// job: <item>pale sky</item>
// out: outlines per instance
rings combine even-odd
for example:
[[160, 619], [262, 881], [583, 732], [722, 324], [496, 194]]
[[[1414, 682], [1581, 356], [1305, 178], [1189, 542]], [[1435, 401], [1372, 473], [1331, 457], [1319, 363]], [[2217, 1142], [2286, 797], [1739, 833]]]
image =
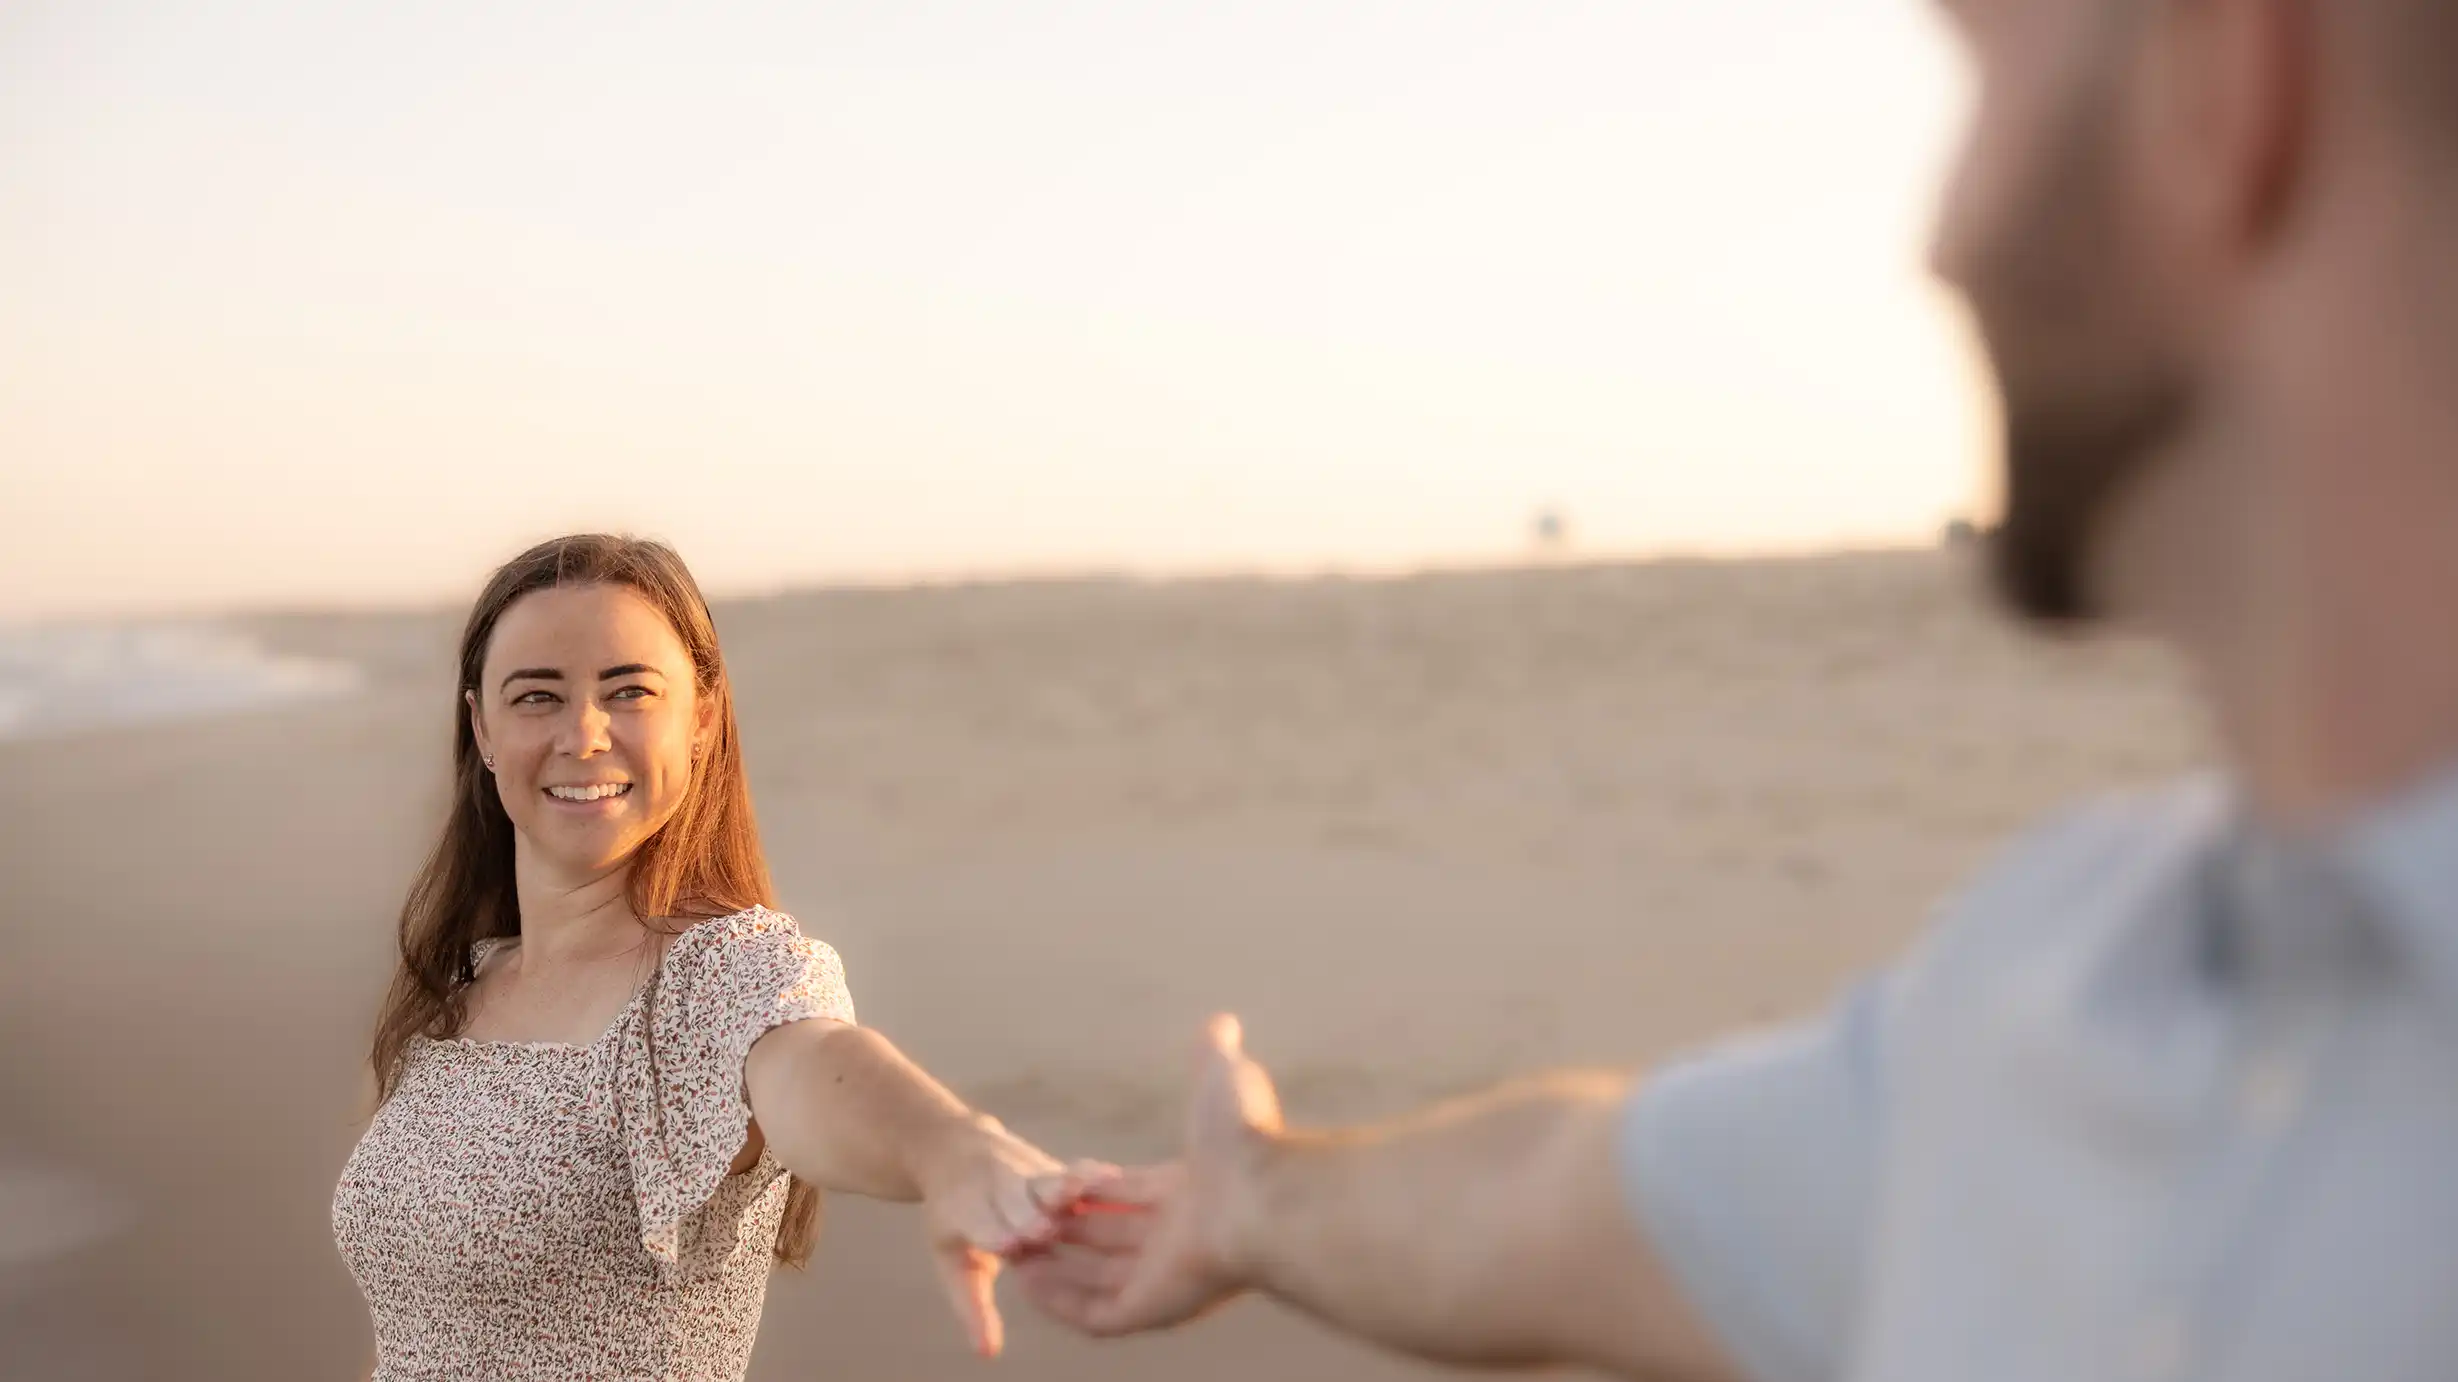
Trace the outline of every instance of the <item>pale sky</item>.
[[1986, 397], [1954, 309], [1922, 275], [1925, 224], [1966, 84], [1929, 0], [896, 0], [765, 4], [14, 0], [0, 7], [0, 617], [459, 599], [524, 542], [563, 529], [612, 526], [670, 538], [718, 592], [830, 579], [1056, 570], [1362, 569], [1511, 557], [1540, 506], [1562, 510], [1582, 551], [1765, 550], [1927, 539], [1986, 492]]

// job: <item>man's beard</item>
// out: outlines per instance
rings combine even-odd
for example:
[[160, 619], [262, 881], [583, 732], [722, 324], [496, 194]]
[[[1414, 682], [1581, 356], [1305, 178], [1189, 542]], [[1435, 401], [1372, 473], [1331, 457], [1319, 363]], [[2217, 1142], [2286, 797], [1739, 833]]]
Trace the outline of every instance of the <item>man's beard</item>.
[[[2096, 553], [2122, 495], [2190, 427], [2199, 393], [2190, 358], [2162, 331], [2153, 305], [2159, 296], [2134, 245], [2117, 144], [2120, 102], [2112, 87], [2132, 27], [2111, 21], [2093, 79], [2078, 85], [2067, 121], [2047, 156], [2023, 214], [2009, 219], [2022, 230], [1982, 264], [1968, 295], [2002, 395], [2005, 515], [1989, 546], [1996, 592], [2020, 615], [2039, 624], [2074, 626], [2096, 622], [2108, 613], [2094, 579]], [[2140, 18], [2130, 6], [2110, 14]]]
[[2090, 570], [2096, 545], [2123, 493], [2186, 430], [2196, 393], [2180, 371], [2159, 370], [2111, 397], [2044, 404], [2018, 398], [2010, 380], [2006, 390], [2004, 451], [2006, 514], [1989, 545], [1994, 587], [2016, 612], [2037, 623], [2062, 626], [2084, 625], [2106, 616], [2102, 592], [2094, 590]]

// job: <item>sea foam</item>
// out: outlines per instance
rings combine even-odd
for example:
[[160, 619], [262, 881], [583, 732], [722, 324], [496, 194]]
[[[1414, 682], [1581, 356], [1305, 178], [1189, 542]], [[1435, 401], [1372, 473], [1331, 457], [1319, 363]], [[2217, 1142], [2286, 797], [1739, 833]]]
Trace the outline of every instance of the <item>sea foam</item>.
[[0, 627], [0, 739], [40, 738], [137, 723], [215, 716], [289, 702], [346, 694], [361, 684], [359, 669], [345, 662], [275, 654], [239, 630], [208, 624], [59, 625]]

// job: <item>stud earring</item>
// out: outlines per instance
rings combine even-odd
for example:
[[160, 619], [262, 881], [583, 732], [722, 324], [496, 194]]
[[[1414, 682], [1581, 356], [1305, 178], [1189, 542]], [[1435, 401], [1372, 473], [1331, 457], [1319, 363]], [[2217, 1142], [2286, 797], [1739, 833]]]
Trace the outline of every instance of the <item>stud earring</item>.
[[495, 769], [496, 763], [492, 756], [482, 757], [482, 761], [486, 769], [491, 772]]

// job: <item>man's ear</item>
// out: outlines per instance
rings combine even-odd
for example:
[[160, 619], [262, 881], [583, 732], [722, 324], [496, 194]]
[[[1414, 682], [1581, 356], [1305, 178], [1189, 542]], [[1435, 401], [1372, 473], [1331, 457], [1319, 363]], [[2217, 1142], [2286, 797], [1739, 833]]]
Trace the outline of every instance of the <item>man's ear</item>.
[[2315, 17], [2307, 0], [2205, 0], [2170, 8], [2160, 51], [2166, 112], [2160, 124], [2169, 147], [2162, 165], [2192, 203], [2208, 234], [2242, 248], [2255, 248], [2274, 237], [2294, 212], [2311, 143], [2312, 105], [2320, 60]]

